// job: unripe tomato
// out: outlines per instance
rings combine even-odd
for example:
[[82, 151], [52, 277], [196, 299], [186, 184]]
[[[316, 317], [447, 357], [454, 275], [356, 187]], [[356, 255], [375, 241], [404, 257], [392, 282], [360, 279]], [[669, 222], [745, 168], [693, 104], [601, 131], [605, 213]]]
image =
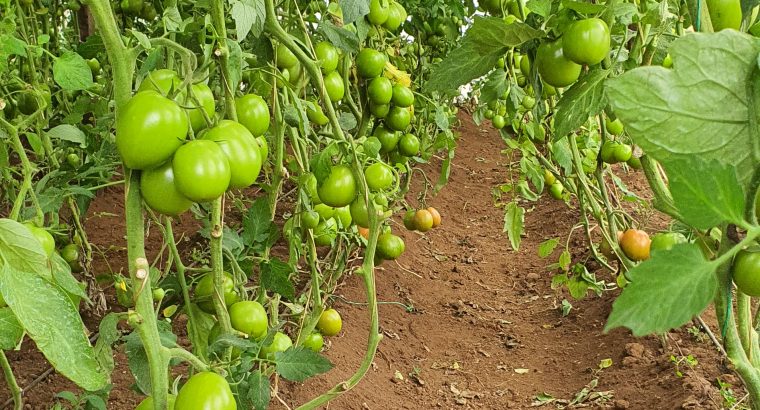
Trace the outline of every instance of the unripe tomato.
[[322, 335], [318, 332], [314, 332], [305, 337], [302, 342], [302, 346], [317, 353], [321, 351], [324, 345], [324, 339]]
[[627, 257], [633, 261], [641, 261], [649, 259], [650, 255], [651, 240], [645, 231], [634, 229], [627, 229], [620, 238], [620, 246]]
[[436, 208], [432, 207], [428, 207], [427, 210], [431, 214], [433, 219], [433, 223], [432, 227], [435, 228], [441, 225], [442, 219], [440, 214]]
[[637, 170], [642, 168], [641, 160], [640, 157], [631, 156], [627, 162], [626, 163], [627, 165], [633, 169]]
[[393, 183], [393, 173], [391, 168], [383, 162], [376, 162], [365, 169], [365, 177], [370, 190], [377, 191], [384, 190], [390, 187]]
[[418, 154], [420, 149], [420, 141], [415, 135], [411, 134], [404, 134], [400, 139], [398, 143], [398, 150], [400, 154], [409, 157], [414, 156]]
[[229, 187], [231, 175], [230, 165], [222, 148], [215, 142], [208, 140], [193, 140], [176, 150], [172, 163], [177, 190], [191, 200], [197, 202], [204, 202], [213, 200], [221, 196]]
[[495, 116], [495, 112], [491, 109], [487, 109], [484, 114], [484, 118], [491, 120]]
[[745, 294], [754, 297], [760, 296], [760, 252], [753, 250], [742, 250], [735, 256], [732, 269], [733, 273], [733, 280], [739, 290]]
[[329, 119], [324, 113], [321, 107], [317, 101], [311, 104], [307, 104], [307, 108], [306, 110], [308, 119], [318, 126], [323, 126], [329, 123]]
[[330, 218], [321, 222], [320, 222], [316, 229], [313, 230], [313, 234], [314, 240], [316, 246], [331, 246], [333, 242], [337, 236], [337, 223], [334, 218]]
[[243, 301], [232, 304], [229, 308], [230, 319], [232, 327], [238, 331], [244, 333], [257, 340], [259, 340], [266, 336], [268, 323], [268, 316], [266, 311], [260, 303], [255, 301]]
[[315, 175], [310, 173], [306, 175], [304, 182], [304, 188], [308, 194], [313, 204], [320, 204], [323, 202], [319, 198], [318, 194], [317, 185], [317, 180]]
[[196, 104], [195, 100], [188, 96], [185, 102], [185, 106], [196, 106], [199, 108], [192, 108], [187, 110], [191, 127], [196, 133], [207, 127], [207, 123], [201, 110], [205, 111], [207, 117], [213, 120], [215, 109], [215, 103], [213, 94], [208, 85], [201, 83], [192, 85], [193, 94], [200, 104]]
[[88, 67], [89, 67], [93, 75], [94, 75], [98, 74], [101, 68], [101, 64], [97, 58], [92, 58], [88, 60], [87, 61]]
[[[208, 273], [201, 278], [195, 287], [194, 296], [194, 300], [199, 307], [205, 312], [210, 313], [215, 313], [213, 300], [214, 286], [214, 277], [213, 273]], [[223, 294], [226, 306], [229, 307], [239, 301], [239, 296], [235, 290], [234, 285], [234, 281], [231, 274], [227, 272], [223, 272], [222, 283]]]
[[377, 249], [377, 253], [379, 257], [385, 260], [395, 260], [405, 251], [405, 245], [403, 239], [391, 233], [385, 233], [378, 236]]
[[396, 31], [406, 19], [407, 15], [406, 11], [397, 1], [392, 1], [389, 6], [389, 10], [388, 17], [382, 25], [383, 27], [392, 32]]
[[387, 59], [386, 55], [379, 51], [369, 48], [363, 48], [358, 54], [356, 58], [356, 65], [358, 74], [362, 77], [367, 78], [373, 78], [381, 75], [385, 66]]
[[326, 220], [331, 218], [334, 216], [335, 212], [335, 208], [332, 207], [322, 203], [321, 203], [314, 205], [314, 209], [322, 220]]
[[432, 214], [426, 209], [420, 209], [422, 210], [417, 210], [414, 216], [414, 224], [415, 228], [421, 232], [426, 232], [432, 229], [434, 223]]
[[340, 333], [342, 326], [342, 320], [340, 314], [336, 310], [331, 308], [324, 311], [322, 313], [317, 324], [317, 327], [321, 333], [325, 336], [334, 336]]
[[622, 123], [619, 118], [614, 120], [614, 121], [609, 118], [611, 117], [605, 117], [605, 127], [608, 133], [617, 136], [623, 134], [624, 127]]
[[680, 233], [674, 232], [662, 232], [664, 233], [659, 233], [652, 236], [651, 241], [650, 248], [651, 252], [664, 250], [668, 250], [672, 249], [675, 245], [680, 244], [688, 242], [687, 241], [686, 237]]
[[230, 174], [229, 188], [244, 188], [253, 184], [260, 173], [262, 161], [258, 143], [248, 129], [239, 123], [229, 120], [221, 120], [218, 125], [204, 133], [202, 139], [216, 142], [222, 150], [229, 164]]
[[498, 129], [502, 129], [506, 124], [506, 122], [505, 118], [501, 115], [495, 115], [492, 120], [492, 124], [494, 128]]
[[390, 7], [387, 0], [371, 0], [370, 3], [369, 13], [367, 16], [369, 22], [375, 25], [381, 25], [386, 22], [389, 16], [390, 11]]
[[528, 110], [532, 109], [535, 105], [537, 100], [533, 97], [529, 95], [525, 95], [522, 99], [521, 102], [521, 106], [526, 109]]
[[378, 105], [386, 105], [391, 102], [393, 94], [393, 86], [390, 80], [385, 77], [376, 77], [369, 82], [368, 89], [368, 96], [371, 102]]
[[343, 206], [345, 207], [335, 208], [335, 214], [333, 218], [340, 222], [342, 227], [346, 229], [351, 226], [352, 220], [352, 216], [350, 211], [349, 206]]
[[66, 245], [61, 249], [60, 253], [64, 260], [70, 265], [79, 262], [79, 248], [75, 243], [71, 243]]
[[295, 67], [298, 63], [298, 60], [294, 53], [292, 53], [284, 44], [279, 44], [276, 48], [277, 67], [283, 69], [287, 69]]
[[394, 150], [398, 144], [399, 138], [399, 133], [392, 131], [381, 125], [376, 128], [373, 134], [381, 143], [381, 153], [386, 153], [390, 152]]
[[414, 217], [417, 211], [413, 210], [409, 210], [404, 214], [403, 221], [405, 228], [411, 231], [415, 231], [416, 227]]
[[581, 70], [581, 66], [566, 58], [563, 54], [562, 41], [558, 40], [544, 43], [538, 47], [535, 64], [543, 81], [555, 87], [561, 88], [573, 84], [579, 77]]
[[556, 177], [555, 176], [552, 172], [545, 168], [544, 173], [544, 180], [545, 184], [550, 185], [551, 185], [556, 181]]
[[385, 123], [388, 128], [395, 131], [404, 131], [409, 125], [411, 121], [411, 114], [408, 108], [404, 108], [397, 106], [393, 106], [385, 118]]
[[142, 91], [133, 96], [120, 112], [116, 127], [116, 145], [124, 163], [129, 168], [141, 170], [153, 168], [167, 161], [182, 145], [186, 138], [189, 126], [187, 116], [179, 106], [174, 102], [154, 91]]
[[279, 331], [275, 333], [272, 341], [269, 345], [261, 347], [260, 352], [260, 356], [268, 360], [275, 360], [275, 353], [280, 352], [284, 352], [293, 345], [292, 341], [289, 336]]
[[343, 79], [338, 71], [333, 71], [324, 77], [324, 81], [326, 90], [329, 97], [332, 102], [336, 102], [342, 100], [345, 94], [345, 87]]
[[559, 200], [562, 199], [564, 188], [564, 187], [561, 182], [557, 181], [556, 181], [549, 186], [549, 192], [552, 198]]
[[[365, 202], [361, 197], [357, 197], [352, 203], [349, 208], [351, 216], [355, 224], [361, 227], [368, 228], [369, 224], [368, 208]], [[377, 218], [382, 218], [383, 212], [381, 206], [375, 205], [375, 210]]]
[[618, 144], [613, 141], [608, 140], [603, 143], [601, 149], [601, 153], [600, 151], [602, 161], [609, 164], [613, 164], [617, 162], [615, 155], [615, 149]]
[[616, 162], [625, 162], [629, 160], [632, 156], [632, 146], [625, 144], [619, 143], [614, 146], [613, 155]]
[[258, 144], [262, 160], [262, 164], [265, 164], [267, 162], [268, 154], [268, 143], [266, 137], [263, 135], [256, 137], [255, 139]]
[[526, 78], [530, 76], [531, 67], [531, 63], [529, 58], [526, 54], [520, 59], [519, 68], [520, 66], [520, 71], [525, 78], [526, 76]]
[[321, 69], [324, 74], [328, 74], [336, 70], [339, 62], [339, 54], [337, 48], [327, 41], [320, 41], [315, 47], [315, 53]]
[[51, 234], [46, 230], [42, 228], [36, 226], [30, 222], [25, 222], [24, 224], [32, 235], [39, 243], [42, 249], [48, 257], [52, 256], [55, 249], [55, 241]]
[[411, 89], [401, 84], [397, 84], [393, 86], [392, 93], [392, 100], [393, 104], [399, 107], [408, 107], [414, 104], [414, 95]]
[[235, 399], [228, 383], [222, 376], [212, 372], [200, 372], [191, 377], [180, 390], [175, 403], [175, 409], [180, 410], [237, 410], [237, 405]]
[[270, 116], [269, 107], [262, 97], [255, 94], [249, 94], [242, 97], [236, 98], [235, 102], [238, 121], [248, 129], [254, 137], [258, 137], [264, 134], [268, 129], [270, 125]]
[[390, 104], [377, 104], [371, 101], [369, 105], [370, 107], [370, 113], [378, 118], [385, 118], [388, 114], [390, 110]]
[[[154, 402], [153, 397], [149, 396], [142, 401], [134, 410], [154, 410]], [[167, 398], [167, 410], [174, 410], [175, 406], [176, 396], [169, 394]]]
[[142, 171], [140, 179], [140, 188], [143, 200], [150, 208], [159, 213], [170, 216], [178, 216], [191, 208], [193, 202], [186, 197], [177, 190], [171, 161], [168, 161], [159, 167], [148, 170]]
[[318, 186], [318, 194], [321, 201], [327, 205], [335, 207], [342, 207], [350, 204], [356, 197], [357, 193], [356, 182], [352, 171], [350, 167], [346, 165], [336, 165], [331, 168], [329, 176]]
[[153, 90], [158, 92], [165, 96], [173, 92], [178, 91], [181, 86], [182, 81], [176, 71], [168, 69], [158, 69], [150, 72], [143, 80], [138, 88], [138, 92]]
[[666, 68], [671, 68], [673, 64], [671, 55], [669, 54], [667, 54], [663, 60], [662, 62], [662, 66]]
[[578, 64], [594, 65], [599, 63], [607, 57], [610, 51], [610, 42], [611, 40], [609, 28], [605, 22], [598, 18], [589, 18], [574, 22], [567, 30], [562, 37], [563, 51], [564, 56], [569, 59]]
[[741, 0], [707, 0], [707, 7], [709, 11], [710, 17], [714, 33], [725, 29], [730, 29], [739, 30], [742, 22], [742, 17]]
[[307, 229], [314, 229], [318, 226], [319, 222], [320, 214], [315, 211], [307, 211], [302, 214], [301, 217], [302, 226]]

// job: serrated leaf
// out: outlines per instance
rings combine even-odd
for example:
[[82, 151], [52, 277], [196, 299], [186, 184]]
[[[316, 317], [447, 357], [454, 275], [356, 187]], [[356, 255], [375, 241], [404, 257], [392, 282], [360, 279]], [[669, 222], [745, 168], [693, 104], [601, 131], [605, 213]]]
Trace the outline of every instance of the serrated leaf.
[[570, 253], [566, 248], [561, 254], [558, 260], [558, 263], [563, 270], [567, 271], [569, 268], [572, 261], [572, 258]]
[[323, 20], [320, 24], [319, 31], [335, 46], [348, 53], [354, 53], [358, 51], [359, 47], [359, 40], [357, 34], [346, 29], [336, 26], [327, 20]]
[[273, 224], [271, 220], [272, 217], [267, 197], [260, 197], [253, 203], [243, 219], [243, 229], [242, 238], [245, 243], [260, 243], [265, 241], [269, 236]]
[[230, 76], [230, 80], [232, 84], [232, 89], [237, 89], [242, 79], [242, 75], [243, 59], [241, 46], [238, 42], [228, 38], [226, 42], [229, 50], [228, 64]]
[[563, 0], [562, 3], [563, 7], [568, 9], [573, 10], [581, 14], [588, 15], [594, 15], [600, 13], [605, 10], [606, 5], [602, 4], [596, 4], [588, 2], [575, 1], [571, 0]]
[[341, 129], [346, 131], [350, 131], [357, 127], [357, 122], [356, 118], [353, 114], [346, 112], [341, 112], [338, 119]]
[[167, 31], [177, 31], [182, 24], [182, 18], [180, 13], [176, 5], [164, 8], [163, 16], [162, 20]]
[[277, 258], [273, 258], [269, 260], [261, 263], [261, 281], [264, 288], [275, 292], [292, 301], [295, 297], [295, 288], [289, 277], [294, 271], [293, 267]]
[[82, 149], [87, 147], [86, 135], [80, 129], [75, 126], [66, 124], [62, 124], [55, 127], [47, 131], [48, 136], [52, 139], [57, 139], [72, 142], [78, 144]]
[[55, 82], [64, 90], [71, 91], [85, 90], [89, 88], [93, 85], [92, 73], [86, 61], [83, 57], [76, 53], [71, 51], [66, 51], [60, 57], [56, 58], [53, 64], [53, 74]]
[[20, 323], [39, 349], [56, 370], [86, 390], [94, 391], [103, 388], [109, 381], [103, 372], [95, 358], [94, 351], [86, 335], [85, 328], [77, 309], [63, 290], [31, 272], [20, 270], [6, 262], [0, 269], [0, 292]]
[[558, 139], [579, 128], [588, 121], [588, 117], [598, 114], [604, 107], [606, 103], [604, 92], [603, 83], [609, 74], [609, 70], [596, 69], [586, 75], [563, 94], [556, 106], [554, 139]]
[[760, 100], [750, 90], [760, 90], [756, 73], [760, 43], [754, 38], [732, 30], [725, 30], [714, 34], [692, 33], [673, 41], [670, 51], [673, 61], [673, 68], [655, 67], [640, 67], [607, 82], [606, 92], [616, 115], [622, 120], [633, 139], [647, 154], [664, 163], [673, 158], [695, 155], [723, 161], [737, 169], [739, 182], [746, 186], [760, 161], [760, 141], [754, 131], [758, 125], [758, 113], [749, 107], [760, 107]]
[[0, 350], [10, 350], [15, 348], [22, 338], [24, 331], [21, 325], [12, 311], [9, 307], [0, 308]]
[[344, 24], [350, 24], [360, 19], [369, 13], [370, 9], [369, 7], [370, 1], [368, 0], [340, 0], [339, 3], [343, 13], [343, 20]]
[[264, 0], [241, 0], [232, 2], [231, 15], [235, 23], [238, 40], [242, 41], [251, 32], [256, 38], [260, 35], [263, 29], [266, 12]]
[[723, 164], [715, 160], [707, 161], [700, 156], [696, 155], [670, 159], [663, 164], [669, 179], [669, 186], [676, 207], [683, 221], [696, 228], [706, 230], [727, 221], [739, 225], [743, 220], [745, 204], [745, 195], [742, 187], [737, 180], [737, 170], [729, 165]]
[[41, 245], [28, 229], [21, 224], [9, 219], [0, 219], [0, 255], [4, 261], [15, 269], [26, 272], [49, 278], [51, 275], [47, 256], [43, 250]]
[[266, 410], [271, 399], [270, 394], [270, 385], [269, 378], [265, 376], [258, 370], [257, 370], [249, 374], [247, 379], [248, 385], [248, 392], [246, 396], [248, 400], [255, 410]]
[[333, 366], [329, 360], [317, 353], [302, 347], [292, 347], [283, 352], [279, 352], [275, 353], [276, 370], [279, 375], [288, 380], [296, 382], [302, 382], [308, 378], [329, 371]]
[[[136, 331], [133, 332], [123, 337], [125, 344], [125, 352], [127, 356], [129, 368], [135, 380], [135, 386], [144, 394], [148, 395], [151, 391], [150, 368], [142, 341]], [[158, 321], [157, 324], [161, 343], [165, 347], [171, 348], [176, 347], [177, 336], [172, 333], [171, 324], [163, 321]]]
[[521, 237], [524, 227], [524, 218], [525, 210], [515, 202], [511, 202], [506, 206], [505, 210], [503, 232], [507, 232], [511, 246], [514, 251], [518, 251], [521, 241]]
[[113, 312], [108, 314], [100, 321], [98, 339], [94, 347], [95, 358], [108, 375], [111, 373], [115, 367], [112, 345], [120, 339], [121, 335], [118, 329], [119, 315]]
[[552, 6], [552, 0], [529, 0], [525, 6], [533, 13], [546, 18], [550, 15]]
[[646, 261], [629, 271], [630, 282], [613, 304], [613, 308], [605, 327], [605, 332], [618, 327], [628, 327], [637, 336], [665, 332], [682, 325], [704, 310], [713, 299], [717, 286], [717, 280], [715, 276], [715, 265], [705, 260], [700, 248], [694, 244], [678, 244], [672, 250], [653, 253], [652, 259]]
[[507, 73], [501, 69], [495, 69], [486, 78], [481, 91], [480, 101], [485, 104], [498, 99], [508, 90], [510, 89], [510, 85], [508, 81]]
[[538, 254], [540, 258], [545, 258], [552, 254], [554, 250], [559, 243], [559, 238], [553, 238], [540, 243], [538, 250]]
[[7, 57], [11, 55], [26, 56], [26, 47], [27, 43], [20, 39], [12, 35], [8, 34], [0, 35], [0, 56]]

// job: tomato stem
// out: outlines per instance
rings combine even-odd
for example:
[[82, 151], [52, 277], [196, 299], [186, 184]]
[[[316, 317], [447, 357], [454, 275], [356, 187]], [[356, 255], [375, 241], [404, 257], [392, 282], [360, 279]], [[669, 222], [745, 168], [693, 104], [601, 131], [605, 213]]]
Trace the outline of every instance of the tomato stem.
[[22, 394], [21, 390], [13, 373], [9, 362], [6, 356], [4, 351], [0, 349], [0, 366], [2, 367], [3, 371], [8, 387], [13, 399], [14, 405], [14, 410], [22, 410], [24, 406], [23, 401]]

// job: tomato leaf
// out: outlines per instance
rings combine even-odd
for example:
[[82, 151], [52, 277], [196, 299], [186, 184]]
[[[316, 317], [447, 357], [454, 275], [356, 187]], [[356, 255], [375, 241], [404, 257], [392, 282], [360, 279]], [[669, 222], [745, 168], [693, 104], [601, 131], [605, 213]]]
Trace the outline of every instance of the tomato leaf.
[[705, 260], [699, 247], [694, 244], [678, 244], [672, 250], [654, 253], [652, 259], [646, 261], [637, 266], [629, 272], [631, 281], [613, 304], [613, 308], [605, 327], [605, 332], [618, 327], [627, 327], [637, 336], [664, 332], [682, 325], [704, 310], [711, 302], [716, 292], [717, 280], [714, 274], [715, 265]]
[[495, 101], [501, 97], [503, 93], [510, 89], [510, 85], [507, 78], [507, 73], [501, 69], [496, 69], [487, 76], [481, 90], [480, 102], [487, 104], [492, 101]]
[[559, 238], [551, 238], [541, 243], [538, 248], [538, 254], [540, 258], [545, 258], [552, 254], [556, 247], [559, 243]]
[[102, 389], [108, 381], [95, 358], [94, 351], [87, 337], [84, 325], [77, 309], [63, 290], [39, 276], [7, 263], [0, 268], [0, 292], [22, 326], [55, 369], [84, 389], [92, 391]]
[[295, 271], [290, 265], [276, 258], [273, 258], [269, 260], [261, 263], [261, 282], [263, 287], [267, 289], [275, 292], [292, 301], [295, 297], [295, 289], [293, 284], [290, 280], [290, 274]]
[[310, 350], [300, 347], [292, 347], [283, 352], [279, 352], [275, 353], [276, 370], [278, 374], [289, 381], [302, 382], [308, 378], [329, 371], [333, 366], [328, 359]]
[[80, 129], [75, 126], [66, 124], [62, 124], [55, 127], [47, 131], [48, 136], [52, 139], [57, 139], [71, 142], [77, 144], [82, 148], [87, 148], [86, 136]]
[[90, 301], [86, 293], [82, 288], [79, 282], [74, 277], [72, 274], [70, 265], [65, 261], [61, 255], [56, 252], [54, 252], [50, 259], [52, 270], [51, 268], [53, 282], [66, 292], [71, 296]]
[[[125, 344], [125, 352], [127, 356], [129, 369], [134, 377], [136, 387], [144, 394], [148, 395], [151, 391], [150, 367], [144, 347], [138, 333], [135, 331], [123, 337]], [[171, 324], [163, 321], [158, 321], [157, 325], [159, 333], [159, 337], [163, 346], [170, 348], [176, 347], [177, 336], [172, 333]]]
[[86, 90], [93, 85], [92, 73], [86, 61], [83, 57], [76, 53], [71, 51], [67, 51], [54, 61], [53, 68], [53, 74], [55, 82], [60, 85], [63, 90], [70, 91]]
[[758, 117], [757, 107], [759, 103], [755, 90], [760, 89], [760, 79], [757, 75], [757, 60], [760, 44], [754, 38], [732, 30], [725, 30], [714, 34], [693, 33], [674, 41], [670, 50], [673, 61], [673, 69], [650, 66], [635, 69], [607, 82], [606, 92], [615, 113], [619, 117], [634, 140], [646, 153], [664, 164], [671, 159], [697, 154], [707, 160], [714, 159], [723, 161], [737, 169], [740, 183], [747, 184], [760, 160], [760, 141], [757, 137]]
[[684, 221], [695, 228], [707, 230], [724, 222], [739, 224], [743, 221], [745, 203], [745, 195], [737, 179], [737, 170], [731, 166], [721, 163], [716, 160], [706, 161], [700, 156], [693, 156], [670, 159], [664, 164], [666, 172], [669, 178], [669, 185], [675, 205]]
[[0, 309], [0, 350], [9, 350], [14, 349], [21, 339], [24, 332], [23, 328], [10, 308], [6, 307]]
[[271, 219], [272, 216], [270, 211], [267, 197], [260, 197], [253, 203], [243, 219], [243, 229], [242, 238], [245, 243], [249, 244], [264, 243], [268, 238], [270, 234], [270, 230], [274, 228]]
[[9, 219], [0, 219], [0, 255], [4, 261], [15, 269], [25, 272], [34, 273], [43, 277], [50, 278], [51, 274], [46, 255], [40, 244], [28, 229], [19, 223]]
[[247, 384], [248, 391], [245, 397], [248, 401], [250, 406], [256, 410], [264, 410], [268, 408], [268, 405], [271, 399], [270, 392], [270, 383], [269, 378], [263, 375], [259, 370], [253, 371], [255, 372], [250, 373], [247, 379], [248, 386]]
[[565, 136], [571, 132], [578, 129], [588, 121], [589, 117], [597, 114], [604, 108], [606, 101], [604, 94], [603, 82], [609, 74], [610, 70], [595, 69], [583, 77], [563, 94], [556, 106], [554, 139], [556, 140]]
[[264, 0], [237, 0], [232, 2], [231, 15], [235, 23], [237, 34], [237, 39], [241, 41], [246, 38], [249, 33], [253, 33], [254, 37], [259, 37], [264, 27], [264, 23], [266, 15], [265, 5]]
[[339, 3], [343, 13], [343, 20], [344, 24], [350, 24], [360, 19], [369, 13], [370, 9], [369, 5], [370, 1], [368, 0], [340, 0]]
[[335, 46], [348, 53], [356, 53], [359, 49], [359, 40], [357, 34], [346, 29], [336, 26], [327, 20], [323, 20], [320, 24], [319, 31]]
[[510, 202], [506, 207], [504, 218], [504, 223], [503, 232], [506, 232], [513, 250], [517, 251], [519, 248], [524, 227], [524, 220], [525, 210], [515, 202]]
[[119, 315], [113, 312], [106, 315], [101, 321], [99, 327], [99, 335], [94, 347], [95, 357], [107, 374], [111, 374], [115, 366], [114, 362], [112, 345], [121, 338], [121, 334], [118, 329]]
[[518, 46], [530, 40], [543, 37], [543, 32], [522, 23], [505, 24], [502, 19], [493, 17], [475, 17], [473, 25], [465, 34], [459, 47], [455, 49], [440, 63], [434, 66], [429, 80], [425, 85], [426, 91], [438, 91], [448, 93], [454, 93], [458, 87], [489, 72], [509, 48]]

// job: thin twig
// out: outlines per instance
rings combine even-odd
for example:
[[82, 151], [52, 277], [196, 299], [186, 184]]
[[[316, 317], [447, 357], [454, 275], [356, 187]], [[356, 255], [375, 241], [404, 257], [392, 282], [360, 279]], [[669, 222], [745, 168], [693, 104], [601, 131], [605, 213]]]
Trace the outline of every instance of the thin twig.
[[723, 356], [727, 357], [727, 353], [721, 343], [719, 342], [714, 334], [708, 326], [699, 315], [695, 318], [699, 324], [707, 334], [708, 336], [722, 354]]

